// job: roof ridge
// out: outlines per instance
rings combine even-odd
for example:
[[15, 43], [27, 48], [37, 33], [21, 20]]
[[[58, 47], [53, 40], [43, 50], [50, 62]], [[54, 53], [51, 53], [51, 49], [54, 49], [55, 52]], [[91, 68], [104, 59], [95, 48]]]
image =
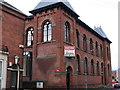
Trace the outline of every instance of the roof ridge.
[[11, 9], [20, 13], [24, 15], [25, 15], [23, 12], [12, 5], [7, 2], [3, 0], [2, 1], [0, 0], [0, 3]]
[[94, 31], [96, 32], [104, 38], [107, 38], [107, 36], [101, 27], [102, 26], [98, 27], [95, 27], [94, 25]]
[[33, 10], [36, 10], [47, 6], [55, 4], [61, 2], [64, 4], [70, 9], [74, 12], [75, 12], [71, 5], [70, 4], [67, 0], [41, 0], [38, 4]]

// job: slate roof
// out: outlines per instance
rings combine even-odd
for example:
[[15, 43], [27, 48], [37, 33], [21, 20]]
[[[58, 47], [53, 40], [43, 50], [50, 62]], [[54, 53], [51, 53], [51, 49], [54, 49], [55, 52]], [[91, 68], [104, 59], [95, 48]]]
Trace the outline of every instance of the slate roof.
[[67, 0], [41, 0], [41, 2], [32, 10], [36, 10], [47, 6], [55, 4], [61, 2], [63, 3], [70, 9], [74, 12], [75, 12], [71, 5], [70, 4]]
[[94, 27], [94, 31], [98, 33], [98, 34], [104, 38], [107, 38], [107, 36], [102, 29], [101, 26], [99, 27]]
[[[70, 4], [67, 0], [41, 0], [39, 4], [31, 11], [29, 12], [35, 11], [41, 9], [45, 7], [49, 7], [50, 6], [61, 2], [71, 10], [72, 10], [72, 12], [76, 14], [76, 13]], [[107, 41], [111, 43], [111, 42], [107, 37], [107, 36], [104, 32], [101, 27], [94, 27], [94, 29], [91, 28], [83, 22], [77, 18], [76, 19], [80, 24], [81, 22], [81, 26], [82, 24], [85, 28], [86, 26], [88, 30], [89, 29], [91, 33], [93, 33], [98, 36], [102, 38], [107, 40]], [[79, 15], [78, 14], [78, 16], [79, 16]]]
[[0, 3], [1, 4], [7, 7], [8, 8], [9, 8], [21, 14], [26, 16], [23, 12], [16, 8], [10, 4], [6, 2], [3, 0], [1, 0]]

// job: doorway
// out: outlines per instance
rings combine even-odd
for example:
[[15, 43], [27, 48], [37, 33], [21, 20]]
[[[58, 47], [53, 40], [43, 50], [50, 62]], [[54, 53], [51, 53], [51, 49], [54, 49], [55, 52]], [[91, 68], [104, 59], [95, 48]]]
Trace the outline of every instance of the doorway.
[[70, 89], [71, 85], [72, 87], [73, 81], [73, 76], [72, 75], [73, 71], [71, 66], [68, 66], [66, 72], [66, 83], [67, 89]]
[[[10, 86], [10, 88], [17, 88], [17, 71], [11, 71]], [[13, 69], [17, 69], [17, 65], [13, 64], [12, 67]]]
[[103, 73], [101, 73], [102, 85], [104, 84], [104, 78]]

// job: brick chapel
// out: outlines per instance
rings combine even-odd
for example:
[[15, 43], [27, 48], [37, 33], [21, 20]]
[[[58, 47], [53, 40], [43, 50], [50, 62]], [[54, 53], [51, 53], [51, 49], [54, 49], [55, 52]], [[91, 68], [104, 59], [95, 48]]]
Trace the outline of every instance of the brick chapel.
[[[70, 4], [67, 0], [41, 0], [38, 4], [34, 9], [30, 11], [31, 15], [29, 16], [25, 15], [24, 13], [8, 3], [4, 1], [0, 1], [0, 89], [5, 88], [23, 88], [27, 89], [36, 88], [96, 88], [101, 87], [105, 85], [111, 85], [112, 76], [111, 75], [111, 55], [110, 46], [111, 42], [107, 36], [104, 32], [101, 27], [94, 27], [94, 29], [91, 28], [81, 20], [80, 21], [79, 16], [74, 10]], [[16, 63], [16, 56], [19, 57]]]

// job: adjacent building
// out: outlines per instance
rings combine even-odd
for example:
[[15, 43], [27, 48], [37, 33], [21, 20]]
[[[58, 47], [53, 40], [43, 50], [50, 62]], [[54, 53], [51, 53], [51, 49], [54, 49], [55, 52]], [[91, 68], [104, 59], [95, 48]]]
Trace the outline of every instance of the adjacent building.
[[[29, 13], [33, 14], [31, 16], [27, 16], [17, 9], [11, 5], [5, 2], [1, 2], [2, 8], [0, 12], [2, 12], [2, 46], [4, 46], [6, 50], [5, 52], [6, 60], [6, 72], [7, 79], [5, 79], [7, 83], [7, 87], [16, 88], [18, 85], [17, 78], [18, 72], [8, 69], [7, 71], [7, 66], [11, 66], [11, 61], [13, 69], [17, 68], [18, 69], [15, 65], [14, 60], [15, 55], [19, 56], [19, 67], [23, 69], [20, 73], [20, 87], [23, 88], [80, 88], [95, 88], [100, 87], [104, 85], [111, 85], [112, 78], [111, 73], [111, 59], [110, 46], [111, 42], [103, 31], [101, 27], [96, 27], [93, 29], [91, 28], [78, 18], [79, 16], [73, 9], [70, 4], [67, 0], [51, 0], [51, 2], [47, 0], [41, 0], [41, 2]], [[3, 47], [1, 47], [1, 52], [3, 52]], [[5, 59], [1, 59], [0, 61], [3, 60]]]
[[13, 72], [8, 71], [7, 68], [9, 64], [10, 63], [14, 64], [14, 56], [17, 55], [18, 55], [20, 60], [19, 63], [20, 67], [22, 67], [22, 49], [19, 48], [19, 45], [23, 43], [23, 34], [25, 26], [25, 21], [26, 15], [24, 14], [19, 10], [6, 2], [2, 1], [0, 1], [0, 89], [3, 88], [10, 87], [10, 83], [13, 81], [9, 79], [12, 77], [11, 73]]
[[117, 71], [118, 81], [120, 81], [120, 67]]
[[118, 74], [117, 70], [113, 70], [112, 73], [112, 81], [115, 82], [113, 81], [118, 81], [118, 76], [117, 72]]

